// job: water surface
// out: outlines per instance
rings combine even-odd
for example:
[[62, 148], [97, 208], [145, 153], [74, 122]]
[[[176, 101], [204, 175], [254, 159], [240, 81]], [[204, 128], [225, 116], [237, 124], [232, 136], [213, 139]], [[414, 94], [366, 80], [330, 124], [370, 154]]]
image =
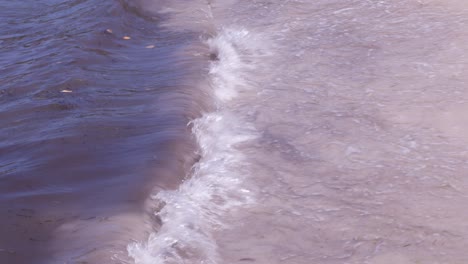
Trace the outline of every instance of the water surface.
[[467, 88], [468, 6], [462, 1], [417, 0], [403, 1], [333, 0], [246, 1], [87, 1], [0, 3], [1, 78], [0, 95], [0, 207], [1, 213], [0, 263], [134, 263], [138, 264], [175, 263], [211, 264], [218, 263], [367, 263], [372, 264], [467, 263], [468, 229], [464, 207], [468, 199], [466, 115], [468, 97]]

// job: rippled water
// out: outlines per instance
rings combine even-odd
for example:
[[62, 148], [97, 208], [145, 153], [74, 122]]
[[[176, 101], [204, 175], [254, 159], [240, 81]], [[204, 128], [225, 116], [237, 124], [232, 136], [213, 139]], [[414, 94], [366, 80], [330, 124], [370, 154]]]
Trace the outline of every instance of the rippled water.
[[170, 263], [365, 263], [374, 264], [397, 263], [467, 263], [468, 229], [464, 205], [468, 202], [466, 114], [468, 100], [466, 71], [468, 42], [468, 5], [460, 0], [380, 1], [361, 0], [167, 1], [155, 0], [107, 1], [26, 1], [19, 3], [0, 1], [0, 182], [0, 263], [126, 263], [147, 264]]
[[108, 258], [116, 252], [123, 252], [131, 239], [143, 238], [148, 230], [142, 226], [149, 226], [143, 204], [155, 188], [175, 188], [193, 163], [195, 147], [187, 123], [208, 106], [203, 100], [202, 90], [193, 86], [207, 71], [207, 59], [202, 56], [203, 49], [199, 48], [200, 57], [188, 57], [183, 54], [195, 52], [198, 35], [194, 33], [170, 31], [159, 27], [163, 17], [147, 17], [127, 3], [112, 1], [38, 1], [12, 2], [2, 1], [1, 6], [1, 69], [0, 158], [2, 233], [0, 237], [0, 263], [45, 263], [77, 262], [89, 255]]

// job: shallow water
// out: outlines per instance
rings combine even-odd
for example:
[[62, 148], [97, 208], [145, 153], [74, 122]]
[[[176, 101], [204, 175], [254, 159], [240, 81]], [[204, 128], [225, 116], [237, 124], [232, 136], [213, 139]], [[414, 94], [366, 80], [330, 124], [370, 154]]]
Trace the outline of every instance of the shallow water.
[[365, 0], [303, 1], [118, 1], [100, 3], [91, 1], [0, 3], [1, 27], [0, 147], [1, 209], [0, 263], [336, 263], [467, 263], [468, 228], [464, 206], [468, 199], [466, 117], [468, 99], [466, 69], [468, 6], [461, 1], [369, 1]]

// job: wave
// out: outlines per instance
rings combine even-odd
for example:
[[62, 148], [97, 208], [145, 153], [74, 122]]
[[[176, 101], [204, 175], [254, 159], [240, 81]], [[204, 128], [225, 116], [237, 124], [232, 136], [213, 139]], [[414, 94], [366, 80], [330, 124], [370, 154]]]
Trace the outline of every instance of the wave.
[[151, 234], [146, 242], [134, 243], [128, 246], [128, 253], [134, 260], [136, 264], [165, 263], [218, 263], [219, 259], [216, 242], [213, 235], [216, 230], [226, 228], [223, 218], [227, 213], [249, 205], [256, 200], [252, 191], [244, 187], [243, 182], [249, 176], [249, 172], [243, 169], [248, 162], [246, 157], [239, 148], [240, 144], [256, 138], [258, 133], [253, 126], [243, 120], [227, 107], [228, 103], [244, 90], [255, 88], [246, 75], [248, 70], [252, 70], [256, 65], [252, 61], [252, 54], [259, 54], [258, 49], [262, 47], [260, 39], [245, 29], [222, 29], [218, 35], [206, 41], [211, 51], [213, 61], [210, 68], [210, 82], [213, 99], [216, 105], [216, 110], [208, 113], [190, 123], [193, 127], [192, 131], [198, 142], [201, 159], [193, 168], [190, 175], [180, 186], [177, 190], [167, 190], [161, 191], [152, 197], [154, 206], [161, 209], [154, 213], [162, 224], [158, 231]]

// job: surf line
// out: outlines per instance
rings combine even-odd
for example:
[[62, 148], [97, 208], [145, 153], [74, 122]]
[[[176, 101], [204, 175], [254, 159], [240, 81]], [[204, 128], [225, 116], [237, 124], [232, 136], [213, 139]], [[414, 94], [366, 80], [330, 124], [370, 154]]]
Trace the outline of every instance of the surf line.
[[243, 186], [244, 180], [250, 174], [245, 169], [247, 160], [244, 154], [236, 147], [241, 143], [254, 139], [259, 135], [253, 126], [240, 119], [226, 104], [235, 98], [244, 90], [253, 88], [248, 76], [248, 72], [254, 70], [251, 55], [256, 53], [255, 49], [260, 46], [250, 32], [244, 29], [223, 29], [214, 37], [210, 38], [206, 42], [210, 49], [212, 60], [209, 73], [210, 84], [216, 107], [215, 111], [203, 114], [201, 117], [190, 122], [199, 147], [201, 159], [194, 165], [191, 175], [175, 190], [163, 190], [152, 197], [154, 203], [158, 204], [161, 209], [154, 213], [160, 220], [162, 224], [159, 230], [151, 234], [146, 242], [138, 242], [130, 244], [127, 248], [129, 256], [134, 260], [135, 264], [192, 263], [217, 264], [220, 258], [214, 232], [227, 227], [223, 218], [229, 213], [253, 203], [255, 199], [253, 192]]

